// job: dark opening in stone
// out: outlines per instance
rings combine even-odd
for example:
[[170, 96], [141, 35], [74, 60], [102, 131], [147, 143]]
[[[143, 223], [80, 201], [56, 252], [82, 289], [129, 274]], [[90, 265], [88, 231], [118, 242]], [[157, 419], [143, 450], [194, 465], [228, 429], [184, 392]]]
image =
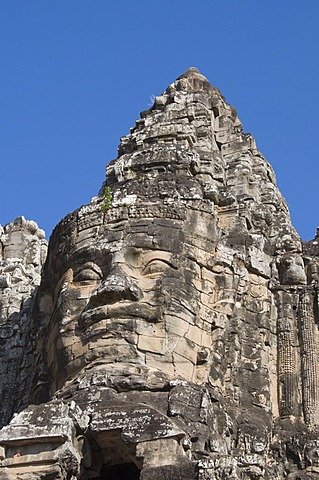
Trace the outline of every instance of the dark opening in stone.
[[100, 480], [140, 480], [140, 471], [134, 463], [123, 463], [125, 464], [113, 465], [111, 466], [107, 465], [103, 465], [101, 471]]

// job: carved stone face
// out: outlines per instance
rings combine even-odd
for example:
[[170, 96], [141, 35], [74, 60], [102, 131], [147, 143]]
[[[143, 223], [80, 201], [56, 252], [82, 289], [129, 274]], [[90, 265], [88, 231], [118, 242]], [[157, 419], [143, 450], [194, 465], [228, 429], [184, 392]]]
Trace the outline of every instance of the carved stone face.
[[[51, 261], [55, 262], [56, 279], [52, 283], [56, 285], [53, 303], [50, 309], [51, 319], [48, 326], [45, 343], [46, 359], [53, 381], [53, 391], [86, 367], [101, 364], [111, 373], [129, 371], [135, 374], [146, 373], [155, 369], [167, 378], [179, 377], [200, 383], [207, 378], [206, 365], [211, 345], [210, 324], [203, 320], [201, 300], [201, 294], [198, 288], [201, 275], [199, 249], [189, 245], [187, 252], [185, 248], [187, 234], [194, 236], [193, 229], [201, 223], [200, 216], [193, 215], [185, 221], [164, 219], [148, 219], [89, 228], [67, 239], [57, 256], [51, 253]], [[212, 254], [206, 251], [208, 257]]]

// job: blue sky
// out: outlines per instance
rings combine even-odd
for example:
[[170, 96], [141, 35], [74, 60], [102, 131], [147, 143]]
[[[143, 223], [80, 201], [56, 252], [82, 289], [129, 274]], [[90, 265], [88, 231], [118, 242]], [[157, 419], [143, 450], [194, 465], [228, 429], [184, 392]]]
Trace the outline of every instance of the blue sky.
[[1, 169], [0, 198], [0, 221], [2, 225], [21, 215], [38, 222], [49, 236], [55, 224], [66, 214], [89, 201], [98, 191], [104, 179], [106, 163], [115, 158], [120, 137], [127, 134], [142, 110], [148, 108], [152, 95], [160, 93], [190, 66], [195, 66], [225, 95], [227, 102], [235, 106], [247, 132], [251, 132], [256, 138], [258, 147], [275, 169], [279, 186], [288, 203], [294, 225], [303, 239], [308, 240], [314, 237], [319, 220], [317, 205], [319, 172], [317, 146], [319, 134], [319, 53], [319, 0], [200, 0], [196, 1], [180, 0], [93, 0], [0, 0], [0, 110], [0, 147]]

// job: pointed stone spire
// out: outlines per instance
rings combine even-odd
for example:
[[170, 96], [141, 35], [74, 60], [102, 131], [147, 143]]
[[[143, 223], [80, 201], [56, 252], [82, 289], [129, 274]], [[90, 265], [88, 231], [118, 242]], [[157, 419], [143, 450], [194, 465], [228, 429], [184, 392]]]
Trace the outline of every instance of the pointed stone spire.
[[[197, 68], [191, 67], [168, 86], [161, 95], [156, 96], [152, 107], [141, 113], [141, 117], [127, 136], [121, 138], [118, 158], [107, 166], [108, 185], [117, 184], [119, 188], [115, 195], [121, 196], [121, 183], [139, 178], [152, 180], [159, 174], [165, 172], [196, 179], [196, 188], [200, 185], [201, 195], [221, 208], [244, 208], [247, 212], [247, 223], [256, 225], [267, 230], [267, 238], [278, 236], [277, 225], [281, 234], [287, 233], [299, 238], [292, 227], [287, 206], [277, 187], [273, 169], [257, 148], [255, 140], [251, 134], [243, 132], [243, 127], [237, 115], [235, 108], [228, 104], [219, 90], [210, 84], [206, 77], [201, 74]], [[142, 202], [144, 189], [140, 189], [139, 196]], [[266, 217], [262, 220], [263, 228], [260, 217]]]
[[200, 72], [196, 67], [191, 67], [185, 71], [182, 75], [177, 78], [177, 80], [179, 80], [183, 78], [195, 78], [200, 79], [200, 80], [209, 82], [207, 78], [203, 75]]

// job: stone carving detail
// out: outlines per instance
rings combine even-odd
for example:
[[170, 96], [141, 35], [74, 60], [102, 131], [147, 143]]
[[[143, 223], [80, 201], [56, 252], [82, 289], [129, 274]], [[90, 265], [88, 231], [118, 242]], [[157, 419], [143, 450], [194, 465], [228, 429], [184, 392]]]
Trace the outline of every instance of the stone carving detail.
[[300, 416], [300, 410], [301, 400], [298, 395], [300, 392], [300, 373], [301, 369], [300, 364], [300, 355], [298, 337], [297, 311], [292, 308], [294, 307], [292, 295], [287, 294], [287, 292], [280, 291], [278, 294], [279, 301], [277, 330], [278, 340], [278, 374], [279, 396], [279, 412], [282, 417], [289, 416], [293, 416], [297, 418]]
[[[197, 69], [191, 68], [167, 88], [121, 140], [118, 157], [107, 166], [107, 178], [98, 197], [61, 220], [52, 234], [40, 284], [28, 310], [28, 335], [17, 369], [24, 398], [11, 408], [5, 399], [5, 426], [0, 432], [1, 479], [138, 479], [195, 480], [319, 479], [317, 426], [318, 422], [318, 240], [303, 244], [292, 226], [286, 203], [276, 185], [274, 172], [257, 148], [253, 136], [244, 133], [236, 112]], [[111, 191], [107, 209], [102, 197], [106, 185]], [[17, 326], [23, 325], [23, 310], [17, 309]], [[4, 352], [10, 351], [11, 340], [4, 339]], [[8, 309], [3, 319], [9, 326]], [[20, 375], [27, 370], [28, 380]]]
[[1, 296], [0, 315], [0, 324], [4, 324], [10, 316], [20, 313], [24, 306], [24, 302], [28, 300], [35, 287], [40, 284], [40, 278], [41, 268], [46, 257], [47, 244], [43, 230], [39, 229], [35, 222], [26, 220], [21, 216], [11, 223], [7, 224], [4, 229], [0, 225], [0, 292]]
[[36, 288], [40, 283], [41, 269], [46, 256], [47, 244], [43, 230], [39, 229], [35, 222], [20, 217], [3, 227], [0, 224], [0, 342], [1, 348], [0, 359], [0, 428], [8, 421], [16, 409], [28, 404], [28, 397], [31, 386], [31, 376], [34, 370], [31, 338], [33, 329], [30, 319], [30, 312], [32, 305], [32, 296]]
[[305, 422], [313, 426], [319, 425], [319, 414], [318, 369], [318, 331], [317, 326], [314, 320], [314, 292], [304, 290], [300, 296], [300, 302], [299, 306], [300, 310], [300, 334], [301, 356], [302, 373], [303, 395], [303, 407]]

